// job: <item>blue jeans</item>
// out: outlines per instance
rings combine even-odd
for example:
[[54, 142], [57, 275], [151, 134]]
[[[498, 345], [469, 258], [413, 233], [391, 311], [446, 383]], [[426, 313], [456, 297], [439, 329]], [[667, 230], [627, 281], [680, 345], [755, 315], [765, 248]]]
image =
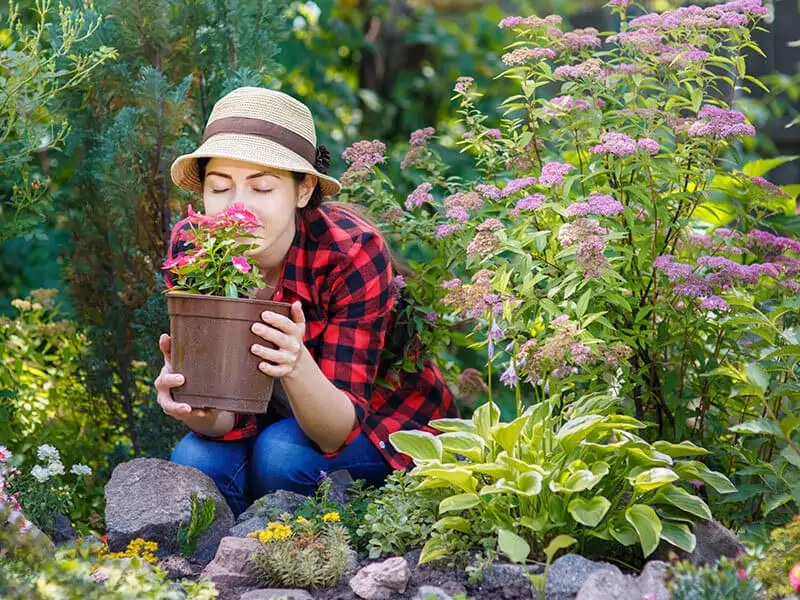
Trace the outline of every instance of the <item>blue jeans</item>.
[[171, 462], [196, 468], [206, 474], [214, 481], [237, 518], [256, 498], [280, 489], [311, 495], [316, 491], [320, 471], [348, 470], [353, 479], [364, 479], [368, 485], [382, 485], [391, 467], [363, 432], [334, 458], [326, 458], [301, 429], [295, 418], [286, 418], [268, 425], [256, 437], [233, 441], [213, 441], [189, 432], [172, 451]]

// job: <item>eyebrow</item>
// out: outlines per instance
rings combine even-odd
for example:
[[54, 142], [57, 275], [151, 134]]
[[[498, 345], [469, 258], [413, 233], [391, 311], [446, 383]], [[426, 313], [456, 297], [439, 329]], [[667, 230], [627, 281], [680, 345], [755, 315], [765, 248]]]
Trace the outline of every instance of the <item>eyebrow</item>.
[[[271, 176], [280, 179], [282, 178], [278, 175], [270, 172], [265, 171], [252, 174], [246, 177], [246, 181], [264, 176]], [[230, 180], [234, 179], [228, 174], [216, 171], [211, 171], [206, 174], [206, 176], [214, 175], [225, 178]]]

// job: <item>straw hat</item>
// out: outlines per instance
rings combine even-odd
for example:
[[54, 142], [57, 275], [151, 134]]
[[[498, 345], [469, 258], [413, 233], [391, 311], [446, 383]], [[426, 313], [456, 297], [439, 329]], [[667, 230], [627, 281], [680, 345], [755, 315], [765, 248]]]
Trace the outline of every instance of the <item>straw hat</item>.
[[194, 152], [178, 157], [171, 166], [171, 175], [175, 184], [190, 191], [202, 192], [202, 184], [199, 177], [197, 157], [215, 157], [235, 159], [284, 170], [317, 175], [323, 196], [335, 194], [341, 190], [340, 182], [326, 174], [329, 163], [329, 153], [323, 146], [317, 147], [315, 128], [311, 112], [305, 104], [282, 92], [254, 87], [242, 87], [234, 90], [222, 98], [215, 104], [205, 129], [202, 143]]

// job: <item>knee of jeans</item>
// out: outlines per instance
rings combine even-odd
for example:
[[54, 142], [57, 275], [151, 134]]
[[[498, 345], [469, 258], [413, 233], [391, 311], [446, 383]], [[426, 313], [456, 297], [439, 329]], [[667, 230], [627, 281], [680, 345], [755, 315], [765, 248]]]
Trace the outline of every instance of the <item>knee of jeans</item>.
[[215, 456], [213, 444], [191, 433], [180, 440], [173, 450], [170, 461], [174, 463], [195, 468], [201, 471], [218, 483], [224, 474], [222, 467], [226, 467], [225, 471], [229, 470], [232, 465], [226, 465], [224, 461], [220, 461], [219, 456]]
[[294, 419], [284, 419], [266, 428], [259, 436], [254, 445], [251, 466], [254, 488], [261, 495], [281, 489], [309, 495], [316, 489], [316, 478], [313, 472], [315, 451], [309, 444], [303, 432]]

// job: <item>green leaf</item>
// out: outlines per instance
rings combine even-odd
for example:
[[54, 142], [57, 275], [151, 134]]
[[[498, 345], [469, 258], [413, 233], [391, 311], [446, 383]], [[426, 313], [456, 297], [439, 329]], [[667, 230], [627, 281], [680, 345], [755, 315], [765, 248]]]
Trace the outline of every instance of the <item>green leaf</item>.
[[700, 518], [710, 520], [712, 516], [710, 509], [702, 499], [691, 494], [682, 488], [673, 485], [669, 485], [660, 489], [651, 500], [651, 504], [669, 504]]
[[425, 544], [422, 549], [418, 564], [421, 565], [442, 557], [450, 553], [450, 548], [444, 537], [434, 536], [429, 539]]
[[799, 156], [781, 156], [776, 158], [764, 159], [758, 159], [747, 163], [743, 166], [742, 171], [745, 175], [752, 177], [762, 176], [768, 173], [774, 169], [786, 163], [797, 159]]
[[639, 540], [636, 532], [631, 525], [626, 522], [619, 521], [612, 524], [609, 531], [612, 537], [619, 543], [625, 546], [632, 546]]
[[469, 459], [474, 462], [481, 462], [483, 458], [485, 443], [481, 437], [474, 433], [462, 432], [447, 432], [437, 436], [442, 445], [443, 449], [453, 453], [461, 455]]
[[704, 455], [708, 454], [707, 450], [688, 441], [681, 442], [680, 444], [671, 443], [663, 440], [660, 440], [653, 443], [653, 447], [658, 451], [663, 453], [673, 458], [680, 458], [689, 456]]
[[680, 523], [664, 520], [662, 526], [661, 538], [676, 547], [687, 552], [691, 552], [695, 549], [696, 543], [696, 538], [686, 523]]
[[431, 433], [415, 430], [417, 431], [400, 431], [392, 433], [389, 437], [390, 441], [397, 451], [407, 454], [413, 458], [415, 462], [422, 462], [430, 460], [441, 460], [443, 450], [441, 442]]
[[770, 498], [765, 499], [763, 516], [767, 517], [766, 516], [779, 507], [784, 505], [792, 500], [792, 494], [777, 494], [779, 495], [768, 497]]
[[730, 430], [739, 433], [743, 433], [769, 435], [779, 437], [783, 437], [783, 434], [780, 428], [773, 420], [766, 418], [756, 418], [730, 427]]
[[653, 490], [678, 480], [679, 476], [671, 469], [661, 467], [657, 467], [645, 471], [636, 476], [633, 482], [635, 490], [639, 495]]
[[417, 473], [427, 478], [439, 479], [448, 483], [468, 493], [476, 491], [477, 483], [476, 479], [468, 469], [456, 466], [449, 466], [443, 467], [434, 463], [430, 465], [424, 465], [418, 468]]
[[597, 415], [584, 415], [572, 419], [565, 423], [556, 434], [556, 438], [566, 450], [572, 450], [594, 430], [603, 421], [604, 417]]
[[489, 439], [489, 433], [492, 426], [499, 422], [500, 414], [499, 408], [492, 402], [487, 402], [475, 410], [473, 414], [472, 419], [478, 434], [485, 439]]
[[465, 510], [476, 507], [481, 501], [479, 496], [474, 493], [462, 493], [443, 499], [439, 505], [439, 512], [440, 514], [448, 512]]
[[568, 548], [577, 543], [576, 539], [570, 536], [562, 534], [555, 537], [544, 550], [547, 561], [547, 565], [551, 563], [553, 558], [558, 551]]
[[592, 296], [593, 290], [590, 289], [585, 292], [577, 302], [576, 311], [576, 315], [579, 320], [585, 313], [588, 307], [591, 296]]
[[470, 521], [462, 517], [456, 516], [448, 516], [440, 519], [434, 524], [434, 528], [449, 530], [455, 530], [470, 534], [472, 530], [471, 529]]
[[435, 429], [442, 432], [457, 432], [476, 433], [476, 428], [472, 421], [467, 419], [445, 418], [430, 421], [428, 424]]
[[787, 446], [781, 451], [780, 456], [796, 467], [800, 469], [800, 456], [795, 449], [789, 446]]
[[759, 388], [762, 392], [766, 392], [769, 387], [770, 378], [766, 371], [761, 366], [754, 362], [748, 364], [745, 368], [745, 374], [748, 381]]
[[500, 551], [507, 555], [512, 562], [523, 564], [525, 563], [530, 552], [530, 545], [521, 537], [514, 533], [504, 529], [500, 529], [498, 535], [498, 544]]
[[574, 498], [568, 505], [568, 510], [575, 521], [589, 527], [595, 527], [601, 522], [612, 504], [604, 496], [597, 496], [590, 499], [586, 499], [581, 497]]
[[509, 423], [499, 423], [490, 429], [490, 435], [510, 456], [515, 454], [514, 450], [520, 433], [530, 418], [529, 414], [518, 417]]
[[535, 532], [540, 532], [544, 531], [548, 524], [548, 520], [546, 515], [541, 514], [533, 518], [526, 516], [521, 517], [519, 524]]
[[638, 504], [634, 504], [625, 511], [625, 518], [633, 527], [638, 535], [645, 558], [654, 552], [658, 545], [661, 534], [663, 529], [661, 521], [655, 511], [649, 506]]

